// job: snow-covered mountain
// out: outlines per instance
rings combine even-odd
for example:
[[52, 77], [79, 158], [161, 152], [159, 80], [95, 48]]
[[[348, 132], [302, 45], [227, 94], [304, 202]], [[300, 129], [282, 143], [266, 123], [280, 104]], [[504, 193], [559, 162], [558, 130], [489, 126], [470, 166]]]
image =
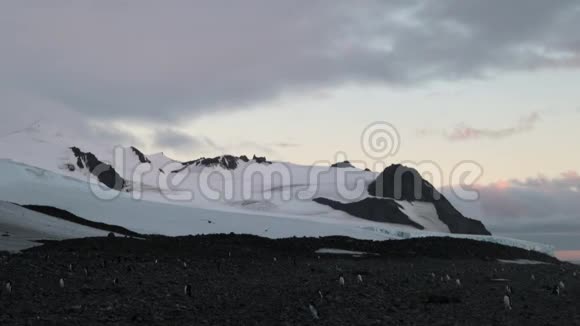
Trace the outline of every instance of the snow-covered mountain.
[[[22, 204], [46, 205], [60, 208], [87, 219], [121, 226], [140, 233], [175, 235], [210, 233], [246, 233], [272, 237], [340, 235], [364, 239], [387, 239], [446, 234], [469, 234], [488, 241], [512, 241], [488, 237], [489, 233], [481, 222], [464, 217], [444, 197], [440, 200], [435, 199], [440, 194], [414, 170], [409, 170], [402, 182], [402, 196], [395, 196], [393, 192], [395, 170], [405, 167], [391, 166], [381, 173], [358, 169], [345, 162], [332, 166], [306, 166], [284, 162], [268, 161], [265, 157], [225, 155], [213, 158], [198, 158], [185, 162], [174, 160], [161, 153], [148, 154], [135, 147], [116, 147], [66, 135], [60, 130], [40, 125], [0, 137], [0, 200]], [[413, 183], [405, 178], [418, 176], [424, 191], [420, 198], [410, 197]], [[536, 246], [526, 243], [524, 247]]]

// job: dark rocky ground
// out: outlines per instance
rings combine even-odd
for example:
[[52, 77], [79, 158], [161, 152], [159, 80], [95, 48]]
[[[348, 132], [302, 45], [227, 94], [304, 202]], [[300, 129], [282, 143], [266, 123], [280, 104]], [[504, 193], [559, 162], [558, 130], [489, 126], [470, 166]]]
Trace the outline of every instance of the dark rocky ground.
[[[580, 325], [580, 267], [559, 262], [549, 257], [512, 248], [466, 240], [429, 238], [404, 241], [371, 242], [339, 238], [270, 240], [249, 236], [215, 235], [179, 238], [152, 237], [146, 240], [123, 238], [82, 239], [48, 243], [16, 255], [0, 254], [0, 280], [2, 284], [0, 300], [0, 325], [238, 325]], [[336, 248], [370, 252], [378, 254], [361, 257], [315, 254], [318, 248]], [[498, 258], [509, 259], [520, 258], [550, 262], [542, 265], [522, 265], [499, 263]], [[513, 311], [504, 311], [503, 300], [506, 283], [513, 287]], [[562, 280], [566, 287], [560, 296], [552, 295], [550, 288]], [[308, 307], [311, 302], [321, 318], [314, 319]], [[184, 295], [184, 284], [192, 284], [191, 297]], [[12, 281], [13, 290], [10, 295], [3, 284]], [[339, 286], [340, 273], [344, 274], [345, 286]], [[359, 273], [364, 282], [356, 281]], [[65, 287], [58, 286], [62, 277]], [[455, 284], [458, 277], [462, 286]], [[444, 280], [448, 274], [452, 281]]]

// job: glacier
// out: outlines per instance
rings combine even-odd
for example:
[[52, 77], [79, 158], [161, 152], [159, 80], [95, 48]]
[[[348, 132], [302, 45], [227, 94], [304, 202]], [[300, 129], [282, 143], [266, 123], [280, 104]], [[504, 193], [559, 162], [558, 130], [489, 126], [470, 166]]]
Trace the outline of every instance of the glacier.
[[[211, 207], [206, 203], [197, 208], [191, 204], [174, 204], [157, 200], [135, 200], [130, 193], [119, 192], [115, 199], [104, 200], [99, 191], [105, 193], [110, 191], [89, 184], [95, 180], [84, 181], [77, 178], [7, 159], [0, 159], [0, 199], [19, 204], [28, 204], [52, 206], [60, 208], [89, 220], [121, 226], [141, 234], [158, 234], [170, 236], [221, 233], [249, 234], [271, 238], [341, 236], [370, 240], [383, 240], [406, 239], [420, 237], [443, 237], [464, 238], [491, 242], [546, 253], [552, 255], [554, 250], [552, 246], [502, 237], [453, 234], [434, 231], [419, 231], [411, 228], [370, 221], [346, 216], [336, 217], [331, 214], [309, 214], [293, 215], [288, 212], [280, 213], [265, 211], [244, 210], [226, 205], [215, 205]], [[303, 207], [299, 209], [304, 214]], [[84, 236], [80, 231], [78, 236]]]

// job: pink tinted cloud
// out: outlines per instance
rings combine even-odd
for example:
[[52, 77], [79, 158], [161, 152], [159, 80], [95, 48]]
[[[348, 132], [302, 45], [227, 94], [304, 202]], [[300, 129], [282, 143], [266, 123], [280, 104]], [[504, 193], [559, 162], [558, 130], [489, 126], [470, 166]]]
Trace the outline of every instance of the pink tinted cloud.
[[537, 177], [520, 180], [515, 179], [498, 181], [487, 185], [481, 185], [477, 187], [480, 195], [480, 203], [482, 211], [486, 216], [502, 217], [543, 218], [558, 217], [571, 218], [575, 217], [580, 218], [580, 194], [577, 189], [580, 185], [580, 175], [575, 171], [562, 172], [559, 177], [551, 178], [541, 175]]
[[535, 112], [522, 117], [513, 125], [509, 127], [493, 129], [494, 128], [478, 128], [470, 126], [466, 124], [461, 124], [455, 127], [451, 131], [446, 130], [436, 131], [438, 130], [427, 129], [419, 130], [418, 134], [423, 136], [440, 135], [450, 141], [465, 141], [481, 139], [500, 139], [505, 138], [526, 132], [532, 130], [540, 119], [539, 113]]
[[560, 251], [556, 251], [555, 253], [556, 257], [562, 260], [571, 261], [580, 261], [580, 250], [564, 250]]

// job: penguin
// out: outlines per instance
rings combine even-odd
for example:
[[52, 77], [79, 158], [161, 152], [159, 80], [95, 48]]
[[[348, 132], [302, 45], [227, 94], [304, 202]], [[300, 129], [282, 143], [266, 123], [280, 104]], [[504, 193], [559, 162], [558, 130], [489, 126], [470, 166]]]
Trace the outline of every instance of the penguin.
[[275, 256], [273, 259], [274, 264], [276, 261], [277, 263], [277, 259]]
[[505, 290], [506, 294], [510, 295], [513, 294], [513, 290], [511, 286], [510, 285], [506, 285]]
[[154, 264], [158, 264], [158, 259], [155, 259]]
[[185, 296], [191, 297], [192, 295], [191, 289], [191, 285], [187, 284], [184, 287], [184, 295], [187, 295]]
[[511, 300], [510, 296], [506, 294], [504, 297], [503, 302], [504, 300], [504, 306], [505, 310], [512, 310], [511, 301]]
[[8, 293], [9, 294], [13, 293], [12, 292], [12, 285], [11, 281], [7, 281], [5, 285], [6, 290]]
[[451, 277], [447, 274], [445, 277], [446, 281], [450, 281], [451, 279]]
[[69, 264], [68, 267], [69, 272], [73, 272], [73, 265], [71, 264]]
[[339, 284], [340, 286], [344, 286], [345, 284], [345, 280], [342, 274], [341, 274], [339, 278]]
[[59, 284], [60, 288], [64, 288], [65, 287], [65, 283], [63, 278], [62, 277], [59, 281]]
[[120, 285], [119, 284], [119, 279], [118, 278], [114, 278], [113, 280], [113, 284], [116, 286]]
[[531, 276], [531, 280], [534, 281], [536, 280], [535, 276], [533, 273]]
[[186, 268], [187, 268], [187, 262], [184, 261], [183, 263], [183, 267]]
[[565, 285], [563, 281], [560, 281], [558, 285], [561, 290], [564, 290], [565, 289]]
[[435, 279], [436, 277], [435, 273], [431, 272], [433, 273], [430, 274], [432, 279]]
[[458, 287], [462, 287], [460, 286], [462, 285], [460, 279], [456, 279], [456, 284]]
[[363, 283], [363, 279], [361, 274], [358, 274], [357, 277], [357, 279], [359, 283]]
[[87, 267], [86, 266], [83, 270], [86, 278], [87, 277], [89, 276], [89, 272]]
[[560, 295], [560, 287], [557, 285], [553, 287], [552, 290], [552, 294], [558, 296]]
[[318, 312], [313, 303], [311, 302], [309, 305], [309, 309], [311, 313], [313, 318], [316, 320], [320, 319], [319, 318]]
[[322, 294], [321, 290], [319, 290], [318, 293], [321, 300], [325, 299], [324, 298], [323, 293]]

